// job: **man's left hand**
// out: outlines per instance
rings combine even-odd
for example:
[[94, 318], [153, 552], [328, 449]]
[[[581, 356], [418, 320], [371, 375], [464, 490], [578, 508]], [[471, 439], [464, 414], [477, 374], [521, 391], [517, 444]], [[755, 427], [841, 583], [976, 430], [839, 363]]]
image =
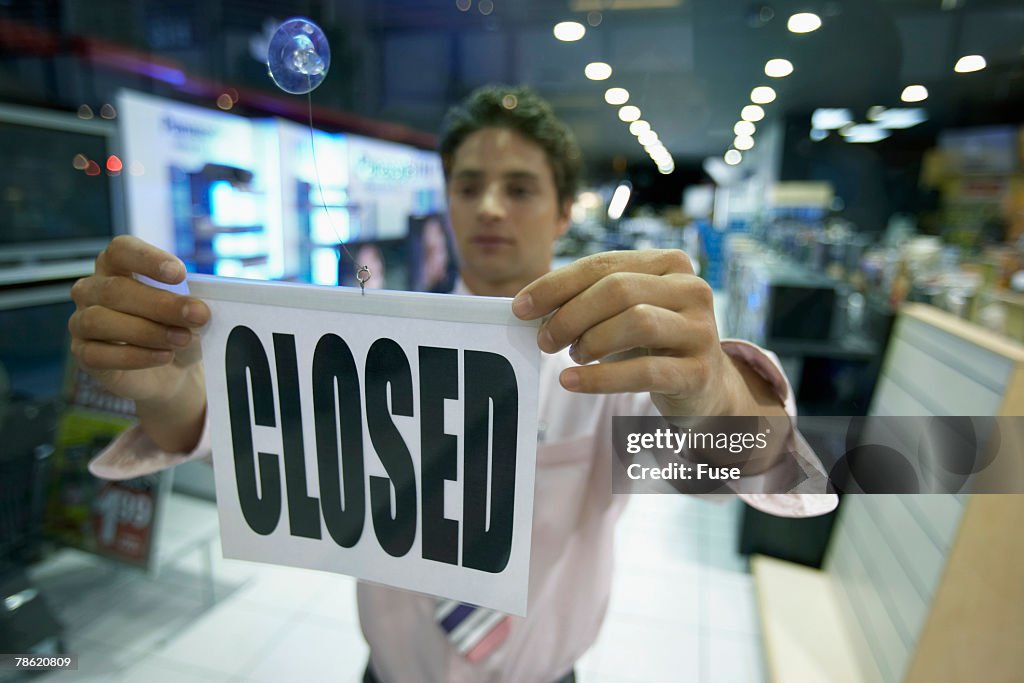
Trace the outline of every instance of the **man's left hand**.
[[689, 257], [681, 250], [645, 250], [639, 251], [605, 252], [589, 256], [542, 276], [522, 289], [513, 300], [513, 312], [522, 319], [537, 319], [553, 313], [541, 326], [537, 341], [541, 350], [552, 354], [570, 345], [570, 356], [581, 366], [564, 370], [559, 378], [563, 387], [573, 392], [594, 393], [649, 392], [662, 415], [730, 415], [783, 414], [782, 406], [763, 380], [742, 363], [734, 364], [721, 348], [714, 314], [712, 288], [694, 273]]

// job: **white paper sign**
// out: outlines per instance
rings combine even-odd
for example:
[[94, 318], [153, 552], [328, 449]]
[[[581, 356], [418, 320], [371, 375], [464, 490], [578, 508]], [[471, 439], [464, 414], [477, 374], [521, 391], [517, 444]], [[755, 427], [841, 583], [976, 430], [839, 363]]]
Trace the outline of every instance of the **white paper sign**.
[[189, 276], [190, 292], [210, 305], [212, 319], [201, 335], [223, 552], [228, 557], [325, 570], [523, 615], [526, 611], [535, 471], [539, 353], [536, 343], [537, 325], [513, 317], [508, 299], [357, 290]]

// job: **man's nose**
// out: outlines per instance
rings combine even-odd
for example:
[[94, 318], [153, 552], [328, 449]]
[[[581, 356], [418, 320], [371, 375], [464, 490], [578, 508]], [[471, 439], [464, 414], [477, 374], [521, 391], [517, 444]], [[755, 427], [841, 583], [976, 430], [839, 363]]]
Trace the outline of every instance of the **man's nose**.
[[501, 196], [500, 187], [496, 184], [492, 184], [487, 186], [481, 198], [478, 209], [478, 213], [481, 218], [491, 220], [498, 220], [505, 217], [505, 207]]

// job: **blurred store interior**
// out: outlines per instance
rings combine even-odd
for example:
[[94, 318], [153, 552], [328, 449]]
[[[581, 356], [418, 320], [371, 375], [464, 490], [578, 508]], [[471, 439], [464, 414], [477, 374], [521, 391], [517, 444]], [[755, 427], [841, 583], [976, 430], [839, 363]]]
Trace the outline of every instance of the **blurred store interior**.
[[[69, 360], [70, 285], [93, 270], [94, 258], [116, 234], [133, 233], [180, 256], [191, 272], [336, 286], [356, 284], [339, 244], [377, 254], [382, 274], [372, 285], [397, 290], [448, 292], [457, 280], [457, 255], [449, 238], [440, 261], [429, 261], [428, 226], [445, 218], [444, 177], [435, 145], [446, 109], [486, 83], [527, 84], [548, 100], [579, 138], [586, 170], [569, 231], [556, 245], [556, 266], [608, 249], [683, 248], [715, 291], [719, 334], [755, 342], [780, 357], [802, 416], [1018, 416], [1024, 414], [1024, 4], [1019, 0], [201, 0], [0, 0], [0, 595], [0, 652], [76, 652], [80, 671], [45, 674], [37, 680], [360, 681], [367, 660], [349, 577], [221, 559], [211, 469], [201, 462], [119, 485], [93, 479], [84, 464], [132, 421], [132, 406], [101, 390]], [[619, 568], [605, 631], [575, 671], [584, 682], [908, 681], [1015, 680], [1024, 669], [1024, 556], [1021, 497], [963, 493], [844, 495], [836, 513], [807, 520], [780, 520], [741, 505], [670, 496], [635, 496], [619, 529]], [[322, 25], [331, 47], [331, 70], [309, 97], [282, 92], [267, 75], [266, 48], [278, 25], [296, 15]]]

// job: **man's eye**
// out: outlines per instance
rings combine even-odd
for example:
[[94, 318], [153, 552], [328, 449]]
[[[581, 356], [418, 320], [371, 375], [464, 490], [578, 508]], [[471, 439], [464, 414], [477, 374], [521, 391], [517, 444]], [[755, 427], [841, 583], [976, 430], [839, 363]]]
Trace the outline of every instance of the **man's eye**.
[[474, 197], [479, 194], [479, 187], [472, 185], [465, 185], [455, 188], [458, 195], [464, 198]]
[[531, 188], [522, 186], [511, 186], [508, 191], [510, 196], [517, 198], [524, 198], [529, 197], [532, 193]]

